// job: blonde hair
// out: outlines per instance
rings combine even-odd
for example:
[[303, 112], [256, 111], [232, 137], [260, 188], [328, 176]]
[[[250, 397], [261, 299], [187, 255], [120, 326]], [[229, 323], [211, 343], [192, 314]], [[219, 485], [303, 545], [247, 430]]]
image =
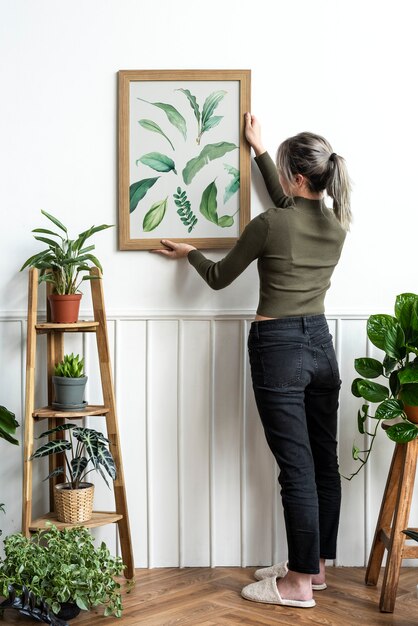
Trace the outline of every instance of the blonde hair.
[[342, 157], [333, 152], [332, 148], [328, 141], [321, 136], [308, 132], [303, 132], [285, 140], [278, 148], [276, 162], [279, 172], [290, 186], [294, 181], [294, 177], [299, 173], [306, 178], [310, 191], [315, 192], [325, 191], [333, 201], [333, 211], [335, 216], [345, 230], [349, 230], [352, 217], [350, 205], [351, 184], [345, 161]]

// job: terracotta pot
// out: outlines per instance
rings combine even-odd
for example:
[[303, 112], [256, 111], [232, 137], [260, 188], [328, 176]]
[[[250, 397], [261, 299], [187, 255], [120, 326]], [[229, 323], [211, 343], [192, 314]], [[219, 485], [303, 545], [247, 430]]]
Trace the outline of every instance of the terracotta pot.
[[404, 404], [404, 410], [407, 416], [409, 421], [418, 424], [418, 406], [416, 406], [408, 405]]
[[78, 321], [80, 302], [82, 294], [78, 293], [78, 294], [63, 295], [55, 294], [48, 295], [51, 313], [51, 321], [55, 323], [74, 323]]

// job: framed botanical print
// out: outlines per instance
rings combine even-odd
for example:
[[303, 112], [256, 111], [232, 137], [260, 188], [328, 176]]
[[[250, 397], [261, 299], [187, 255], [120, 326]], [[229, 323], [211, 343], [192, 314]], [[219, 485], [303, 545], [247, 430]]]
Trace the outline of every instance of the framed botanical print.
[[120, 70], [119, 75], [119, 249], [124, 250], [147, 250], [161, 247], [160, 240], [185, 241], [202, 249], [231, 248], [250, 219], [250, 148], [244, 137], [244, 113], [250, 110], [250, 70]]

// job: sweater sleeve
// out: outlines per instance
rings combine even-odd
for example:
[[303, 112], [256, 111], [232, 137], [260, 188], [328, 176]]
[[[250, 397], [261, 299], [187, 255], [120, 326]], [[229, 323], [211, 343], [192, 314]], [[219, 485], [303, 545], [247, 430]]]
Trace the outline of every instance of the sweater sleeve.
[[268, 153], [269, 152], [265, 152], [254, 159], [260, 170], [270, 196], [276, 208], [285, 208], [292, 203], [289, 197], [284, 194], [282, 186], [280, 184], [276, 165]]
[[188, 258], [189, 263], [194, 266], [197, 271], [212, 289], [218, 290], [227, 286], [235, 280], [248, 266], [253, 261], [260, 256], [264, 248], [268, 233], [268, 223], [264, 213], [253, 219], [246, 227], [235, 245], [223, 259], [217, 262], [212, 261], [208, 259], [198, 250], [189, 251]]

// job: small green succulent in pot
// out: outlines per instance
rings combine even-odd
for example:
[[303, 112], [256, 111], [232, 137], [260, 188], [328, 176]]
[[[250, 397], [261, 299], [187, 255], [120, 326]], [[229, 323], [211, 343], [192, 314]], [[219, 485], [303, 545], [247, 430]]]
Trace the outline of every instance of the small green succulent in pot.
[[[403, 293], [396, 297], [394, 315], [380, 314], [370, 316], [367, 323], [367, 335], [372, 344], [384, 352], [382, 360], [366, 357], [355, 359], [355, 370], [361, 376], [354, 379], [351, 388], [353, 395], [366, 401], [358, 411], [357, 422], [359, 433], [371, 436], [370, 448], [362, 451], [354, 444], [352, 453], [353, 458], [361, 463], [360, 467], [351, 477], [357, 474], [369, 458], [381, 421], [385, 420], [385, 432], [390, 439], [397, 443], [406, 443], [418, 437], [418, 423], [415, 423], [415, 412], [418, 416], [418, 295], [413, 293]], [[376, 420], [375, 426], [371, 433], [367, 430], [368, 418]], [[370, 405], [379, 403], [373, 413]], [[393, 420], [392, 426], [389, 420]]]
[[85, 390], [88, 378], [84, 373], [84, 360], [79, 355], [69, 354], [65, 355], [62, 361], [56, 364], [52, 378], [54, 390], [54, 400], [52, 404], [53, 408], [66, 411], [77, 410], [84, 410], [88, 404], [84, 400]]
[[56, 376], [72, 378], [77, 378], [84, 377], [84, 359], [77, 354], [72, 353], [69, 355], [64, 355], [63, 360], [56, 365], [54, 371], [54, 375]]
[[77, 294], [81, 281], [93, 279], [89, 272], [93, 265], [103, 271], [100, 262], [91, 252], [95, 249], [94, 245], [85, 245], [87, 240], [96, 233], [114, 226], [105, 224], [98, 226], [92, 226], [88, 229], [80, 233], [76, 239], [69, 239], [67, 228], [59, 219], [41, 209], [42, 214], [54, 224], [62, 232], [57, 232], [44, 228], [36, 228], [32, 230], [35, 239], [47, 245], [46, 249], [32, 256], [23, 264], [21, 271], [27, 267], [34, 267], [40, 270], [39, 282], [47, 282], [52, 284], [56, 294], [63, 295]]

